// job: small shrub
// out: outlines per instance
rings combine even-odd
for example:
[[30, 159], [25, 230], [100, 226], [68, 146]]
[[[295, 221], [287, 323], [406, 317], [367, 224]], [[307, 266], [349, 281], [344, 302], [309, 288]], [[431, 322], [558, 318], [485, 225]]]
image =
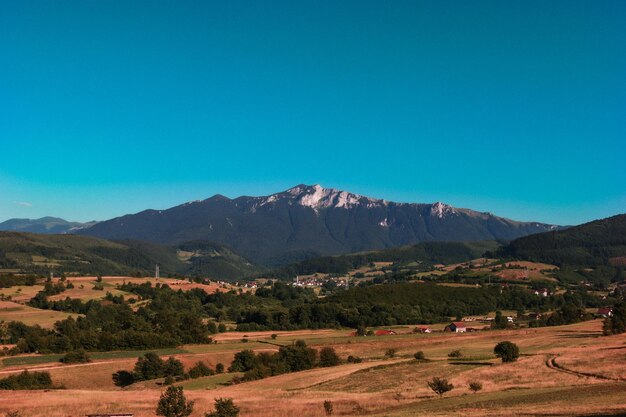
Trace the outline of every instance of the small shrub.
[[426, 359], [423, 351], [419, 351], [414, 354], [414, 358], [419, 361], [422, 361]]
[[215, 372], [219, 374], [224, 373], [225, 367], [222, 363], [217, 363], [215, 367]]
[[335, 366], [339, 365], [341, 361], [334, 348], [326, 346], [320, 350], [319, 359], [319, 365], [322, 367], [328, 367]]
[[206, 376], [210, 376], [214, 373], [204, 362], [200, 361], [196, 363], [196, 365], [189, 369], [188, 373], [190, 378], [194, 379]]
[[69, 352], [59, 359], [60, 362], [68, 364], [75, 363], [87, 363], [91, 362], [89, 355], [82, 349]]
[[447, 379], [437, 377], [433, 377], [432, 380], [427, 383], [428, 387], [441, 397], [445, 393], [452, 390], [454, 388], [453, 384], [449, 383]]
[[355, 356], [349, 355], [347, 358], [347, 362], [350, 363], [360, 363], [362, 362], [362, 358], [358, 357], [360, 356]]
[[272, 334], [271, 337], [271, 339], [275, 340], [277, 338], [277, 334]]
[[131, 372], [124, 370], [120, 370], [115, 373], [112, 376], [113, 381], [116, 386], [123, 387], [129, 386], [135, 382], [135, 376]]
[[396, 356], [397, 350], [393, 348], [390, 348], [385, 351], [385, 356], [389, 358], [393, 358]]
[[469, 385], [469, 389], [473, 392], [475, 393], [481, 390], [482, 390], [483, 386], [481, 382], [477, 381], [470, 381]]
[[463, 357], [463, 355], [461, 351], [457, 349], [458, 350], [455, 350], [451, 351], [448, 355], [449, 358], [459, 358]]
[[204, 415], [207, 417], [236, 417], [239, 415], [240, 409], [234, 404], [232, 399], [228, 398], [219, 398], [215, 400], [215, 411]]
[[328, 400], [325, 400], [323, 404], [326, 415], [328, 416], [332, 415], [333, 411], [333, 406], [332, 401]]

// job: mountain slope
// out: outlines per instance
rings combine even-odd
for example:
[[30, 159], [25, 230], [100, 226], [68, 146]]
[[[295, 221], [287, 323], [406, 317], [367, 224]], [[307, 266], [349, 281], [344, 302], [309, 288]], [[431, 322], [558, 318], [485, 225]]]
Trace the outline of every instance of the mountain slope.
[[159, 264], [162, 274], [187, 274], [223, 280], [232, 280], [241, 279], [259, 271], [257, 267], [222, 245], [203, 242], [190, 242], [177, 247], [168, 247], [153, 243], [131, 240], [127, 240], [114, 242], [91, 237], [74, 235], [49, 235], [13, 232], [0, 232], [0, 272], [9, 270], [23, 272], [45, 274], [52, 270], [55, 274], [66, 273], [114, 275], [129, 275], [137, 272], [150, 275], [154, 273], [155, 264]]
[[78, 233], [114, 240], [130, 238], [174, 245], [193, 240], [205, 240], [225, 244], [252, 261], [268, 265], [285, 264], [307, 258], [409, 245], [425, 241], [467, 241], [511, 239], [552, 229], [554, 226], [538, 223], [524, 223], [466, 209], [455, 208], [441, 203], [429, 204], [396, 203], [362, 196], [348, 192], [314, 186], [299, 185], [283, 192], [264, 197], [240, 197], [232, 200], [219, 194], [206, 200], [192, 202], [161, 211], [149, 210], [99, 223]]
[[308, 275], [318, 273], [335, 273], [344, 274], [350, 271], [374, 262], [391, 262], [395, 264], [400, 264], [418, 263], [427, 265], [440, 264], [450, 264], [464, 262], [481, 257], [485, 252], [494, 251], [500, 246], [494, 241], [480, 241], [478, 242], [423, 242], [415, 245], [358, 253], [309, 259], [275, 269], [270, 275], [283, 279], [291, 279], [298, 275]]
[[514, 240], [497, 252], [499, 256], [512, 257], [560, 265], [584, 265], [588, 266], [612, 264], [617, 265], [626, 265], [626, 213], [605, 219], [595, 221], [563, 230], [532, 235]]
[[35, 233], [46, 234], [55, 234], [70, 233], [82, 228], [91, 226], [97, 222], [82, 223], [76, 222], [69, 222], [61, 218], [49, 217], [44, 217], [39, 219], [10, 219], [1, 223], [0, 224], [0, 231], [11, 231]]

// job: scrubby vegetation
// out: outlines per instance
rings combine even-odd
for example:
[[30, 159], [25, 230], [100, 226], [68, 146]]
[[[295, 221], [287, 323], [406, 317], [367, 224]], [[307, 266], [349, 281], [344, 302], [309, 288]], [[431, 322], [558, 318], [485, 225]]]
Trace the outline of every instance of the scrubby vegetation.
[[28, 326], [19, 322], [12, 322], [7, 325], [7, 343], [17, 343], [19, 351], [26, 353], [67, 352], [72, 350], [83, 349], [87, 351], [138, 350], [172, 347], [185, 343], [210, 343], [208, 328], [202, 321], [203, 311], [200, 302], [189, 299], [183, 294], [164, 288], [155, 293], [150, 303], [146, 304], [135, 311], [127, 302], [123, 301], [118, 304], [104, 304], [97, 302], [87, 302], [84, 311], [85, 317], [70, 318], [55, 323], [54, 330], [47, 330], [37, 326]]
[[53, 384], [49, 372], [30, 372], [26, 370], [21, 373], [16, 375], [12, 375], [5, 378], [0, 379], [0, 390], [31, 390], [48, 389], [53, 388]]
[[239, 382], [250, 381], [291, 372], [301, 371], [318, 367], [335, 366], [340, 363], [339, 358], [331, 347], [325, 347], [322, 354], [319, 357], [317, 350], [307, 346], [303, 340], [298, 340], [294, 344], [280, 347], [278, 353], [272, 353], [262, 352], [257, 354], [250, 350], [246, 350], [236, 353], [228, 372], [244, 372], [243, 376], [234, 382]]
[[433, 377], [432, 380], [427, 383], [428, 387], [438, 395], [442, 397], [445, 392], [451, 391], [454, 387], [454, 385], [448, 382], [447, 378], [437, 377]]
[[604, 322], [603, 331], [605, 335], [617, 334], [626, 333], [626, 305], [625, 301], [615, 305], [610, 316], [606, 318]]
[[91, 362], [89, 355], [83, 349], [79, 349], [74, 351], [71, 351], [64, 355], [59, 361], [63, 363], [69, 364], [76, 363], [86, 363]]
[[[170, 357], [164, 361], [156, 354], [152, 352], [148, 352], [142, 357], [138, 359], [132, 372], [124, 370], [117, 371], [112, 377], [116, 386], [127, 386], [139, 381], [150, 380], [160, 378], [170, 378], [168, 379], [181, 378], [184, 376], [184, 368], [183, 363], [173, 357]], [[200, 374], [204, 372], [204, 368], [198, 363], [194, 368], [194, 375], [202, 376]]]

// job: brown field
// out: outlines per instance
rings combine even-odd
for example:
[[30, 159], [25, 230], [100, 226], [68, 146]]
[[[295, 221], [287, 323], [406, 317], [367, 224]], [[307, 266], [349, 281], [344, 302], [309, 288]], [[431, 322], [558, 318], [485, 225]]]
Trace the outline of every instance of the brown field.
[[15, 286], [7, 288], [0, 288], [0, 294], [6, 297], [10, 296], [11, 300], [20, 303], [27, 302], [36, 295], [39, 291], [43, 290], [44, 286], [42, 285], [35, 285], [33, 286]]
[[[241, 416], [276, 417], [280, 416], [321, 417], [325, 415], [322, 404], [327, 399], [334, 403], [334, 415], [347, 416], [365, 415], [397, 417], [418, 415], [489, 416], [541, 415], [545, 416], [602, 415], [626, 411], [626, 335], [601, 337], [601, 320], [568, 326], [519, 330], [487, 331], [469, 334], [444, 333], [371, 337], [349, 337], [347, 330], [329, 330], [286, 332], [248, 332], [249, 343], [241, 343], [242, 333], [219, 334], [217, 344], [184, 346], [185, 353], [175, 355], [188, 367], [201, 359], [213, 367], [218, 361], [228, 365], [234, 353], [242, 349], [276, 350], [266, 342], [287, 343], [301, 337], [314, 347], [332, 345], [341, 356], [356, 355], [363, 357], [363, 362], [282, 375], [239, 385], [224, 386], [231, 376], [223, 375], [184, 382], [186, 396], [197, 401], [193, 416], [199, 417], [211, 409], [215, 397], [232, 397], [242, 410]], [[156, 403], [163, 388], [154, 381], [134, 385], [125, 389], [114, 388], [110, 374], [120, 369], [131, 369], [135, 359], [110, 359], [83, 365], [62, 365], [55, 363], [28, 366], [29, 370], [47, 368], [56, 383], [65, 385], [67, 389], [42, 392], [3, 392], [0, 396], [0, 413], [12, 410], [22, 410], [24, 416], [43, 417], [79, 416], [96, 412], [132, 412], [138, 417], [154, 416]], [[523, 356], [515, 363], [503, 364], [492, 355], [493, 346], [501, 340], [509, 340], [519, 345]], [[435, 376], [446, 376], [456, 387], [439, 400], [426, 386], [426, 381]], [[471, 394], [466, 385], [472, 380], [482, 381], [484, 390]], [[412, 359], [412, 353], [423, 350], [429, 361], [420, 363]], [[460, 360], [450, 360], [446, 354], [459, 348], [465, 356]], [[397, 349], [397, 356], [391, 360], [383, 355], [388, 348]], [[21, 371], [25, 366], [2, 369], [2, 373]], [[279, 335], [276, 340], [269, 339], [272, 333]]]
[[8, 301], [0, 301], [0, 321], [10, 322], [11, 321], [20, 321], [28, 325], [33, 325], [38, 324], [43, 327], [48, 328], [52, 328], [55, 322], [66, 319], [69, 316], [76, 317], [80, 316], [78, 314], [59, 312], [51, 310], [43, 310]]
[[[163, 278], [145, 277], [111, 276], [102, 276], [103, 282], [105, 286], [105, 292], [108, 291], [107, 284], [113, 288], [117, 285], [125, 283], [141, 284], [146, 282], [150, 282], [154, 285], [158, 283], [162, 284], [166, 284], [173, 288], [177, 289], [179, 288], [186, 291], [196, 288], [200, 288], [209, 293], [212, 293], [218, 291], [227, 291], [236, 287], [226, 283], [226, 289], [214, 282], [207, 284], [192, 283], [188, 281], [172, 278]], [[67, 279], [73, 283], [95, 282], [97, 277], [73, 277]]]

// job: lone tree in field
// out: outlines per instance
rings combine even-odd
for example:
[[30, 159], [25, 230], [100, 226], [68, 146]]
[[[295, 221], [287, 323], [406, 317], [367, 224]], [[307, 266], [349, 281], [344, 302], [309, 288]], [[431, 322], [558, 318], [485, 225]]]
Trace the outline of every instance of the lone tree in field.
[[215, 411], [210, 413], [205, 414], [206, 417], [236, 417], [239, 415], [240, 409], [234, 405], [232, 398], [219, 398], [215, 400]]
[[494, 348], [494, 353], [497, 357], [501, 358], [503, 363], [512, 362], [516, 361], [520, 354], [519, 349], [517, 345], [509, 341], [505, 341], [497, 344]]
[[447, 379], [437, 377], [433, 377], [432, 380], [427, 383], [428, 387], [441, 397], [445, 393], [452, 390], [454, 388], [453, 384], [449, 383]]
[[187, 417], [193, 412], [193, 401], [188, 401], [184, 395], [182, 387], [170, 386], [161, 396], [157, 408], [156, 413], [158, 416], [169, 417]]
[[483, 386], [481, 382], [477, 381], [470, 381], [469, 385], [469, 389], [473, 392], [475, 393], [481, 390], [482, 390]]

